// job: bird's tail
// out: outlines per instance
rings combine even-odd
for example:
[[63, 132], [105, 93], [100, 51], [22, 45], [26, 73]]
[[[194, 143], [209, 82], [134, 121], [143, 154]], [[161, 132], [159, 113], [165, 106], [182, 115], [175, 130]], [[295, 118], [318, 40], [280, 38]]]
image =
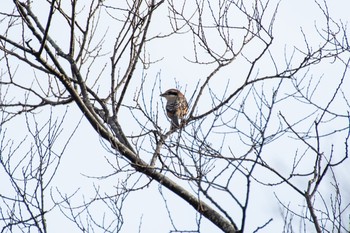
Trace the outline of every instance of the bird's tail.
[[172, 130], [180, 128], [179, 127], [179, 122], [178, 117], [174, 115], [175, 116], [171, 117], [171, 125], [170, 129]]

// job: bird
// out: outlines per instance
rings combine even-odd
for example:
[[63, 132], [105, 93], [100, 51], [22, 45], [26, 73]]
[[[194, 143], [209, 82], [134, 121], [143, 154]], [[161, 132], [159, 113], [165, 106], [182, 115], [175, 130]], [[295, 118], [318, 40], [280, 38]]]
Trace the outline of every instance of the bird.
[[167, 100], [166, 107], [166, 112], [171, 121], [171, 125], [170, 130], [178, 129], [180, 127], [179, 123], [179, 119], [183, 119], [188, 112], [188, 105], [187, 101], [185, 97], [179, 90], [173, 88], [168, 90], [159, 96], [166, 98], [165, 99]]

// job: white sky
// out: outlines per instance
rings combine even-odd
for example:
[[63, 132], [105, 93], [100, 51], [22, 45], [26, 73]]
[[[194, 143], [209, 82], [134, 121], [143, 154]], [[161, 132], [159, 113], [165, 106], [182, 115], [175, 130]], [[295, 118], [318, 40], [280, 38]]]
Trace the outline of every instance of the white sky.
[[[75, 135], [72, 139], [65, 153], [52, 185], [52, 192], [54, 196], [59, 197], [55, 187], [62, 193], [69, 195], [79, 190], [78, 194], [72, 199], [79, 203], [83, 203], [83, 198], [87, 201], [94, 196], [94, 186], [101, 189], [102, 193], [114, 194], [114, 185], [123, 181], [123, 177], [113, 176], [107, 179], [100, 180], [86, 177], [97, 177], [107, 175], [113, 172], [106, 159], [114, 162], [113, 156], [104, 149], [99, 138], [90, 125], [83, 119]], [[156, 40], [147, 46], [152, 60], [163, 59], [145, 71], [138, 69], [135, 74], [141, 76], [146, 73], [148, 81], [145, 88], [151, 89], [155, 80], [160, 77], [162, 90], [176, 86], [177, 82], [189, 98], [195, 90], [197, 81], [206, 77], [212, 71], [212, 66], [200, 66], [191, 64], [183, 58], [193, 58], [192, 47], [192, 37], [188, 36], [175, 36], [170, 39]], [[322, 26], [324, 22], [322, 15], [314, 1], [293, 0], [293, 1], [281, 0], [274, 28], [275, 43], [272, 47], [277, 62], [282, 68], [285, 63], [284, 52], [288, 56], [293, 52], [294, 46], [304, 48], [304, 41], [300, 30], [302, 27], [310, 43], [316, 47], [320, 44], [314, 25]], [[141, 232], [169, 232], [172, 228], [162, 198], [159, 193], [157, 183], [152, 182], [150, 186], [140, 191], [131, 193], [125, 203], [123, 214], [124, 222], [123, 232], [138, 232], [141, 220]], [[291, 207], [300, 211], [300, 206], [305, 204], [300, 197], [285, 186], [273, 189], [255, 183], [252, 191], [262, 195], [252, 195], [246, 228], [246, 232], [251, 232], [273, 217], [273, 222], [260, 232], [282, 232], [283, 220], [280, 215], [280, 207], [275, 199], [274, 193], [286, 204], [290, 203]], [[188, 205], [176, 196], [163, 188], [163, 191], [173, 215], [174, 222], [179, 230], [195, 228], [196, 212]], [[232, 89], [239, 85], [239, 80], [246, 71], [245, 63], [238, 59], [235, 63], [217, 74], [220, 81], [211, 84], [211, 88], [219, 92], [229, 84]], [[326, 100], [338, 83], [332, 81], [332, 75], [338, 75], [343, 72], [337, 64], [325, 64], [322, 68], [318, 67], [312, 71], [315, 78], [323, 74], [325, 82], [321, 84], [318, 95]], [[275, 143], [266, 149], [272, 165], [288, 170], [295, 151], [285, 150], [290, 141], [282, 141], [278, 149]], [[80, 232], [56, 208], [48, 217], [47, 222], [50, 232]], [[348, 0], [328, 1], [330, 15], [336, 20], [341, 19], [344, 23], [349, 21], [348, 11], [350, 4]], [[68, 113], [60, 139], [63, 143], [66, 136], [71, 133], [81, 116], [76, 106], [69, 106]], [[20, 117], [7, 125], [7, 137], [18, 139], [24, 138], [26, 127], [24, 117]], [[164, 5], [153, 20], [157, 23], [151, 29], [151, 34], [166, 33], [168, 29], [167, 17], [168, 11]], [[114, 41], [113, 34], [113, 25], [107, 17], [100, 24], [102, 32], [108, 29], [109, 33], [106, 39], [106, 45], [102, 50], [107, 53]], [[291, 119], [299, 119], [308, 109], [292, 108], [296, 105], [281, 107]], [[329, 137], [324, 145], [324, 150], [329, 152], [331, 144], [343, 146], [343, 135]], [[232, 213], [231, 217], [240, 225], [240, 214], [230, 202], [225, 203], [226, 199], [220, 196], [220, 200]], [[159, 124], [163, 129], [168, 128], [169, 124], [161, 109], [161, 101], [155, 98], [159, 105]], [[218, 232], [217, 228], [203, 219], [202, 232]], [[105, 207], [97, 206], [91, 213], [96, 214], [98, 221], [103, 217]], [[57, 26], [55, 35], [58, 40], [65, 40], [64, 28]], [[346, 169], [350, 164], [347, 160], [337, 173], [346, 180]], [[137, 134], [139, 129], [132, 123], [123, 127], [128, 132]], [[18, 77], [25, 77], [30, 71], [27, 67], [19, 66]], [[137, 80], [132, 82], [133, 88], [129, 95], [130, 99], [141, 84]], [[259, 72], [263, 74], [270, 71], [270, 63], [262, 64]], [[94, 68], [100, 67], [109, 62], [108, 56], [94, 64]], [[200, 113], [208, 108], [205, 99], [197, 106]], [[268, 182], [276, 178], [261, 170], [262, 177]], [[246, 55], [254, 56], [259, 48], [252, 46]], [[349, 188], [344, 187], [344, 200], [350, 200]], [[45, 110], [38, 115], [38, 119], [46, 119], [49, 113]], [[55, 116], [60, 116], [65, 109], [54, 110]], [[238, 182], [232, 189], [237, 190], [244, 189]], [[13, 1], [4, 1], [1, 7], [7, 7]], [[1, 184], [0, 193], [9, 192]], [[50, 192], [45, 197], [50, 201]], [[271, 1], [271, 5], [275, 5], [277, 1]], [[335, 126], [331, 125], [325, 131], [329, 130]], [[129, 117], [128, 113], [120, 117]], [[109, 74], [108, 68], [104, 74]], [[294, 226], [297, 232], [299, 226]], [[42, 11], [43, 16], [48, 12]], [[155, 96], [158, 90], [157, 84]], [[323, 102], [321, 97], [318, 101]], [[0, 25], [1, 31], [4, 27]], [[341, 154], [341, 150], [336, 152]]]

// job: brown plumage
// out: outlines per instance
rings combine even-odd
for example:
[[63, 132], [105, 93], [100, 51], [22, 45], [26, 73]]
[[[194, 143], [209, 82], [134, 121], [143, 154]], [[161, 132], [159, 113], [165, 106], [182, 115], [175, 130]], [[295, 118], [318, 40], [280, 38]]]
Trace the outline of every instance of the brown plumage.
[[170, 89], [168, 90], [159, 96], [166, 98], [167, 102], [166, 105], [166, 109], [167, 115], [171, 120], [171, 130], [175, 129], [180, 127], [179, 123], [179, 119], [183, 119], [187, 113], [188, 111], [188, 105], [187, 101], [185, 97], [179, 90], [175, 89]]

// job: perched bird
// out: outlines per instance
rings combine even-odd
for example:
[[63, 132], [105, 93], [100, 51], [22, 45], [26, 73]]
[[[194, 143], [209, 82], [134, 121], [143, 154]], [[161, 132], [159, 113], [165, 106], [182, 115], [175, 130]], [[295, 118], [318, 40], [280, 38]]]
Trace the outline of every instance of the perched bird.
[[166, 105], [166, 109], [167, 115], [171, 120], [171, 130], [178, 128], [179, 128], [179, 119], [183, 119], [187, 113], [188, 111], [188, 105], [187, 101], [185, 97], [179, 90], [175, 89], [170, 89], [168, 90], [159, 96], [166, 98], [167, 102]]

